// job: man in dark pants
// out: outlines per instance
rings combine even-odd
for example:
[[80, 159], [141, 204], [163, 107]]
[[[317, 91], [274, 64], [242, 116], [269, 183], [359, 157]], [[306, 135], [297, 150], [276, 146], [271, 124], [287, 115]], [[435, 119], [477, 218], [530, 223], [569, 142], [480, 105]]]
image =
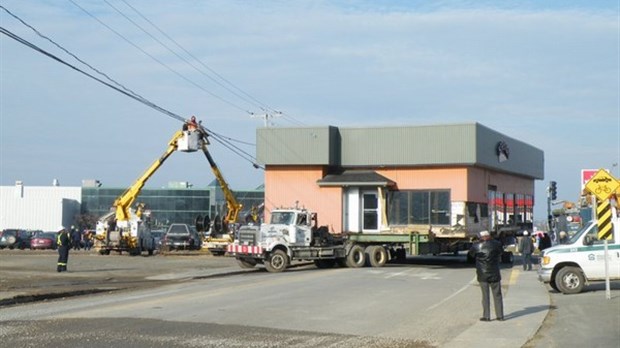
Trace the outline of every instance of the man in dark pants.
[[58, 227], [57, 242], [57, 246], [59, 255], [58, 259], [57, 268], [57, 272], [67, 271], [67, 265], [69, 253], [70, 246], [70, 238], [66, 230], [63, 226]]
[[490, 316], [490, 291], [492, 292], [494, 301], [494, 307], [497, 320], [504, 321], [503, 302], [501, 287], [500, 261], [503, 250], [501, 243], [499, 241], [492, 239], [488, 231], [483, 231], [479, 234], [481, 240], [473, 245], [470, 251], [470, 256], [475, 257], [477, 278], [482, 292], [482, 298], [483, 316], [479, 319], [482, 321], [491, 321]]

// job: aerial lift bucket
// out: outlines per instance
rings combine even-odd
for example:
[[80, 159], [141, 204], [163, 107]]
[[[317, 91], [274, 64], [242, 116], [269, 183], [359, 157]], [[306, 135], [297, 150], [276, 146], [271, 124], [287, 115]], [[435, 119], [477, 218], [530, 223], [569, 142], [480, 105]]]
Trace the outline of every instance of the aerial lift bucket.
[[201, 139], [201, 133], [198, 131], [192, 131], [188, 130], [183, 132], [183, 136], [177, 140], [177, 150], [184, 152], [194, 152], [200, 149], [201, 143], [200, 145]]

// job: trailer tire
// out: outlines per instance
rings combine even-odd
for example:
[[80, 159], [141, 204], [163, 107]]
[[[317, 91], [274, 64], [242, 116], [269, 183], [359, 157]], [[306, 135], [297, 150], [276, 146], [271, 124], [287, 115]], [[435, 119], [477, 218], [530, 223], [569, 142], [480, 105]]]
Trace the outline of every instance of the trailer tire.
[[314, 260], [314, 263], [317, 268], [322, 269], [333, 268], [336, 264], [336, 259], [316, 259], [318, 260]]
[[364, 266], [366, 261], [366, 256], [364, 248], [360, 245], [357, 244], [352, 246], [347, 256], [346, 261], [347, 266], [351, 268], [359, 268]]
[[370, 246], [366, 248], [365, 252], [371, 267], [383, 267], [387, 263], [388, 259], [388, 254], [386, 250], [383, 246]]
[[284, 271], [287, 267], [289, 262], [288, 256], [284, 251], [280, 250], [274, 250], [269, 257], [269, 258], [265, 264], [267, 271], [274, 273], [278, 273]]
[[580, 293], [583, 289], [585, 281], [585, 278], [580, 268], [576, 267], [564, 267], [557, 272], [555, 279], [555, 284], [560, 291], [564, 294], [573, 294]]
[[257, 263], [256, 260], [252, 259], [250, 259], [238, 258], [237, 261], [240, 267], [246, 269], [250, 269], [255, 267]]

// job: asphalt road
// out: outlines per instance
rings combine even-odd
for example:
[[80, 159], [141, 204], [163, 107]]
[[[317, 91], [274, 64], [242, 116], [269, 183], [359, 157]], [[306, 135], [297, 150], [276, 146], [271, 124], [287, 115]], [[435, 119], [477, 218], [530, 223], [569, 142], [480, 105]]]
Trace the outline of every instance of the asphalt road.
[[553, 290], [549, 286], [549, 292], [551, 304], [551, 308], [547, 317], [536, 335], [524, 348], [584, 347], [601, 348], [620, 348], [620, 281], [613, 281], [611, 285], [611, 299], [606, 299], [605, 283], [593, 283], [586, 287], [585, 291], [579, 294], [569, 295], [564, 295]]
[[[312, 266], [296, 268], [280, 274], [272, 274], [261, 271], [225, 277], [193, 280], [182, 279], [150, 288], [140, 287], [133, 291], [117, 291], [2, 308], [1, 340], [12, 346], [46, 346], [63, 345], [114, 346], [123, 343], [131, 347], [147, 347], [163, 345], [220, 347], [297, 347], [320, 346], [347, 347], [434, 347], [454, 337], [479, 320], [479, 288], [472, 286], [474, 268], [452, 258], [443, 261], [434, 258], [431, 264], [392, 265], [380, 268], [318, 270]], [[76, 262], [73, 273], [80, 274], [85, 263]], [[168, 259], [155, 257], [149, 260], [155, 265]], [[195, 262], [206, 262], [210, 260], [197, 257]], [[85, 255], [80, 258], [95, 262]], [[114, 267], [107, 263], [107, 272]], [[157, 279], [171, 279], [160, 275]], [[112, 262], [104, 257], [101, 262]], [[36, 330], [36, 335], [27, 334]]]
[[[480, 292], [473, 279], [473, 268], [452, 257], [410, 259], [408, 264], [379, 268], [318, 270], [311, 266], [298, 267], [279, 274], [271, 274], [261, 270], [243, 274], [233, 259], [194, 253], [152, 257], [104, 256], [80, 251], [71, 254], [68, 273], [55, 273], [56, 254], [52, 251], [5, 251], [0, 251], [0, 298], [7, 299], [21, 293], [26, 304], [0, 303], [0, 340], [2, 346], [27, 347], [85, 346], [172, 347], [437, 347], [478, 325]], [[620, 347], [620, 282], [612, 282], [612, 300], [605, 300], [604, 284], [591, 284], [582, 295], [561, 295], [549, 289], [550, 312], [536, 335], [524, 347]], [[519, 320], [491, 324], [492, 329], [513, 332]], [[520, 265], [503, 270], [505, 280], [510, 280]], [[510, 297], [511, 286], [505, 282], [504, 287]], [[101, 292], [79, 291], [97, 289]], [[527, 319], [527, 313], [517, 317]]]

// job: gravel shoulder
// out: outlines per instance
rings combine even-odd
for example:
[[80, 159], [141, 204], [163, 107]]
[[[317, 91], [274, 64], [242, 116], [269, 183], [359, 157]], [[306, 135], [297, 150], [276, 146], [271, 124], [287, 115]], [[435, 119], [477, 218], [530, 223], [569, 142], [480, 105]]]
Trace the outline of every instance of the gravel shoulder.
[[212, 256], [207, 252], [176, 252], [151, 256], [107, 255], [100, 255], [94, 251], [74, 250], [70, 252], [67, 272], [56, 272], [57, 252], [53, 250], [5, 250], [0, 250], [0, 306], [106, 291], [115, 291], [157, 286], [181, 279], [183, 274], [208, 274], [214, 271], [239, 268], [233, 258]]

